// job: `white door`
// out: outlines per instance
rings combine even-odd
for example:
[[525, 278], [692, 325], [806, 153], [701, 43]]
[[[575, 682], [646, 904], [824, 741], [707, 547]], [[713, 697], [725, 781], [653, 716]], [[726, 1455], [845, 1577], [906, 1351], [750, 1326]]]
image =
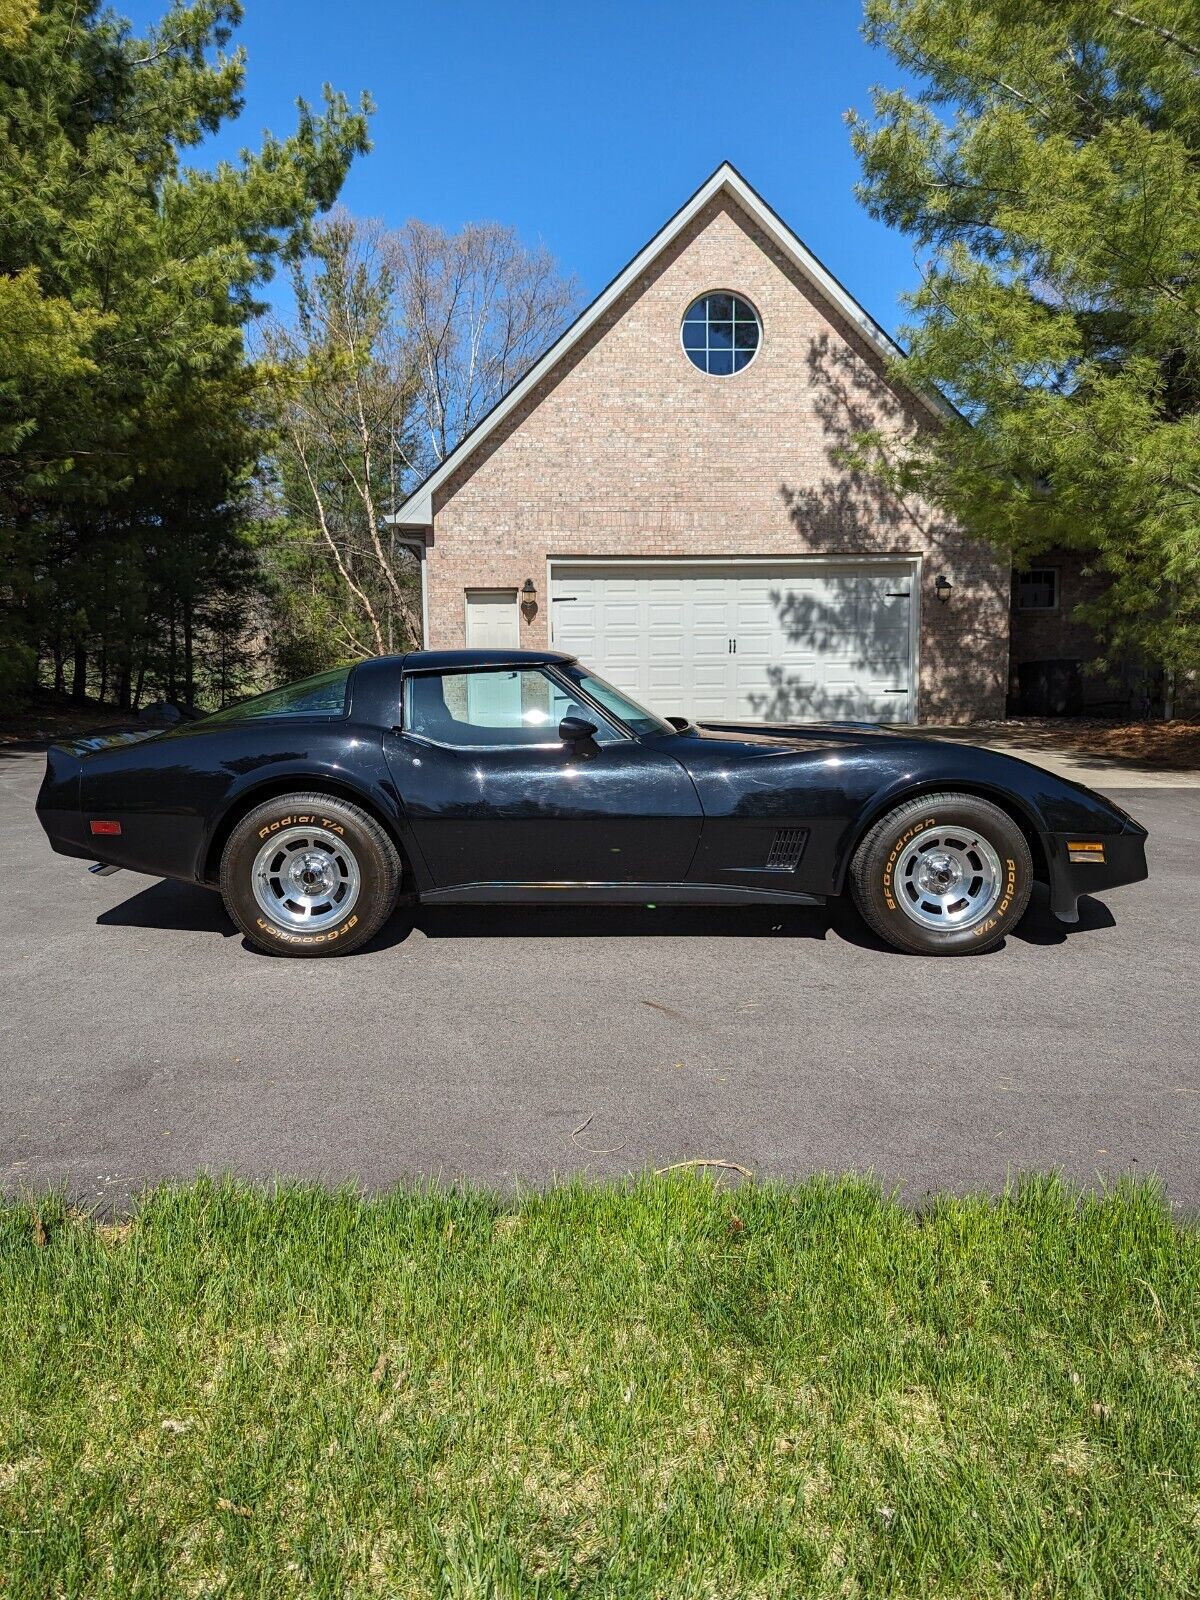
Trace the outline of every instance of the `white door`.
[[519, 616], [516, 589], [475, 589], [466, 591], [466, 643], [469, 648], [516, 648], [519, 644]]
[[551, 587], [553, 641], [659, 711], [713, 721], [786, 721], [856, 720], [903, 722], [911, 720], [913, 563], [898, 561], [866, 564], [752, 564], [562, 567], [553, 572]]
[[[519, 646], [519, 615], [516, 589], [496, 590], [466, 590], [466, 640], [468, 648], [514, 648]], [[487, 674], [466, 679], [467, 721], [500, 726], [520, 719], [520, 676], [515, 673], [507, 675]]]

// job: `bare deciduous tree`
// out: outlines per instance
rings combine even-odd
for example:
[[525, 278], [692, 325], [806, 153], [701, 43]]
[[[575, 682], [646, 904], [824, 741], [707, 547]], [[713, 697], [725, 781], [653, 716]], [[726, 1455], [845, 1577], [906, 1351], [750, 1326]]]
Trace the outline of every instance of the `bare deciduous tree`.
[[382, 653], [420, 637], [413, 557], [396, 540], [387, 518], [398, 498], [397, 475], [411, 452], [404, 442], [415, 389], [412, 359], [397, 312], [395, 280], [388, 262], [384, 229], [339, 213], [316, 230], [311, 255], [292, 273], [297, 312], [292, 322], [273, 321], [266, 332], [266, 352], [275, 396], [279, 437], [277, 482], [284, 505], [295, 526], [313, 528], [323, 544], [354, 615], [332, 617], [346, 647], [354, 654]]
[[563, 279], [546, 250], [525, 248], [513, 230], [494, 224], [469, 225], [455, 235], [414, 221], [396, 233], [339, 212], [315, 230], [310, 254], [293, 270], [294, 315], [270, 323], [263, 338], [274, 398], [277, 441], [272, 468], [281, 528], [275, 544], [277, 659], [317, 664], [338, 656], [383, 653], [420, 639], [417, 567], [389, 519], [409, 488], [442, 460], [471, 426], [523, 375], [565, 325], [580, 297], [575, 282]]
[[387, 238], [386, 257], [395, 281], [399, 310], [416, 377], [414, 412], [417, 457], [408, 464], [420, 475], [441, 461], [480, 418], [517, 382], [573, 317], [581, 298], [577, 280], [560, 276], [554, 258], [543, 248], [528, 249], [513, 229], [494, 223], [470, 224], [453, 234], [417, 220]]

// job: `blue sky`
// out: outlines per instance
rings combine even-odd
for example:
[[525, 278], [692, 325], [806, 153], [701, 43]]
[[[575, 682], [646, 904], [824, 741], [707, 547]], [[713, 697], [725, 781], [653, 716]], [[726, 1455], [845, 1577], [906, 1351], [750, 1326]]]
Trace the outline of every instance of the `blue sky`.
[[[866, 111], [872, 82], [897, 83], [897, 69], [860, 38], [857, 0], [661, 0], [583, 5], [560, 0], [246, 0], [246, 20], [238, 35], [249, 55], [245, 113], [206, 153], [233, 154], [266, 127], [281, 135], [292, 128], [297, 94], [316, 100], [326, 79], [352, 97], [367, 88], [377, 103], [371, 154], [355, 165], [342, 196], [352, 211], [397, 225], [411, 215], [452, 228], [470, 219], [514, 224], [529, 242], [541, 238], [592, 297], [723, 159], [730, 159], [882, 324], [894, 331], [901, 317], [896, 297], [915, 283], [911, 244], [870, 219], [853, 197], [856, 168], [842, 118], [848, 106]], [[167, 0], [120, 0], [114, 7], [140, 28], [163, 13]]]

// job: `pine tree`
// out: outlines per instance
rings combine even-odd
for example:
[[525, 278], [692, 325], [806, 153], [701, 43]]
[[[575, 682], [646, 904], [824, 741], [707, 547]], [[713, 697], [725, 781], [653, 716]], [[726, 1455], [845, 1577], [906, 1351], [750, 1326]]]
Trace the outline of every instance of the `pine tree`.
[[963, 417], [906, 442], [864, 436], [857, 454], [895, 484], [920, 491], [1022, 563], [1053, 545], [1081, 551], [1108, 582], [1107, 596], [1089, 615], [1105, 646], [1099, 667], [1130, 658], [1182, 674], [1200, 669], [1200, 13], [1192, 0], [1141, 0], [1130, 6], [1090, 0], [867, 0], [865, 33], [918, 81], [917, 90], [876, 90], [872, 121], [851, 115], [852, 138], [865, 174], [859, 192], [872, 213], [913, 236], [921, 256], [922, 286], [910, 298], [908, 377], [954, 400]]
[[118, 696], [168, 656], [175, 689], [188, 699], [197, 693], [198, 620], [230, 571], [248, 571], [245, 560], [222, 564], [244, 514], [248, 482], [260, 450], [256, 369], [246, 356], [245, 328], [262, 310], [259, 296], [278, 263], [301, 255], [314, 217], [334, 202], [353, 155], [367, 149], [367, 103], [355, 109], [328, 87], [319, 113], [300, 102], [296, 132], [211, 171], [185, 164], [185, 153], [240, 112], [243, 52], [227, 49], [242, 10], [235, 0], [178, 0], [145, 39], [94, 0], [4, 0], [0, 18], [0, 378], [0, 683], [25, 680], [40, 653], [81, 696], [89, 684], [116, 683]]

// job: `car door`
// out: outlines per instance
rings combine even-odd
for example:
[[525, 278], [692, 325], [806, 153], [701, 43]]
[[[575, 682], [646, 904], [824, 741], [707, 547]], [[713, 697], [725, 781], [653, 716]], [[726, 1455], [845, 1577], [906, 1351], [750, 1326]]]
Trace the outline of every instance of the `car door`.
[[[702, 814], [694, 783], [675, 757], [646, 745], [590, 703], [576, 701], [571, 685], [548, 669], [509, 667], [405, 674], [403, 724], [386, 736], [386, 755], [415, 838], [437, 889], [473, 884], [679, 882], [685, 879], [699, 840]], [[596, 738], [584, 746], [566, 746], [558, 736], [560, 718], [573, 713], [596, 725]]]

